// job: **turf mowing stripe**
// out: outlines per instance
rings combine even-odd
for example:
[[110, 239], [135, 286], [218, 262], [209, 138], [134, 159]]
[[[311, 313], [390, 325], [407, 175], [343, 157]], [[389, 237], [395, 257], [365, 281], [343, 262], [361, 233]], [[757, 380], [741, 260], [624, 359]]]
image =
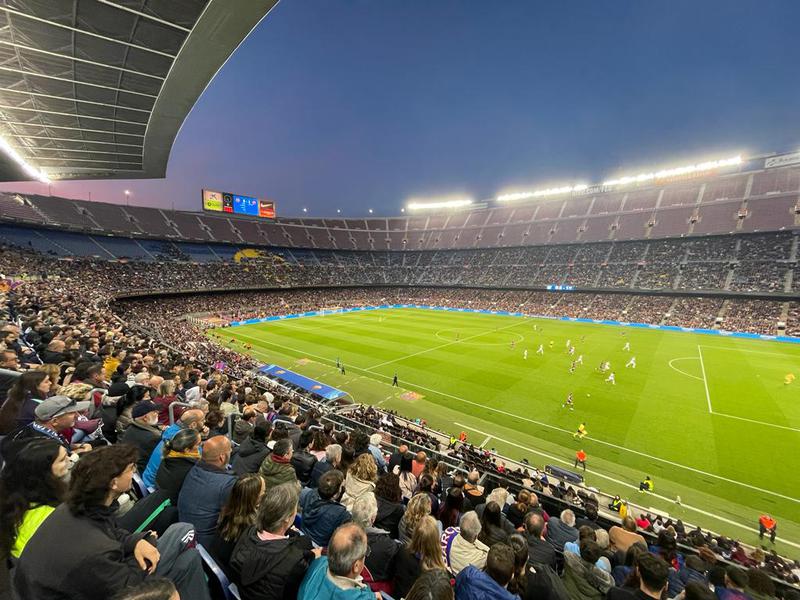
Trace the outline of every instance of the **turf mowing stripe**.
[[[800, 499], [745, 483], [689, 466], [615, 444], [592, 437], [590, 439], [600, 444], [646, 458], [654, 460], [696, 473], [777, 497], [800, 504]], [[558, 431], [571, 434], [569, 430], [492, 407], [488, 405], [477, 403], [460, 397], [411, 382], [404, 382], [410, 387], [414, 387], [457, 400], [481, 408]], [[332, 363], [331, 359], [301, 350], [254, 337], [237, 334], [237, 337], [253, 340], [263, 347], [265, 344], [302, 355], [314, 357], [326, 363]], [[356, 367], [349, 368], [387, 379], [391, 379], [391, 377]]]
[[[697, 513], [726, 523], [740, 528], [752, 533], [758, 533], [759, 529], [751, 528], [736, 521], [731, 520], [713, 513], [682, 503], [681, 506]], [[558, 457], [551, 455], [493, 435], [486, 439], [493, 437], [499, 441], [526, 451], [546, 458], [553, 461], [572, 466], [575, 464]], [[591, 474], [615, 483], [638, 491], [639, 487], [623, 481], [603, 474], [595, 471], [590, 471]], [[470, 426], [459, 423], [453, 423], [458, 427], [472, 431], [483, 435], [487, 435], [487, 433]], [[648, 495], [655, 497], [667, 502], [673, 503], [674, 499], [663, 496], [653, 492], [648, 492]], [[800, 548], [800, 544], [782, 538], [780, 541], [793, 547]]]
[[712, 406], [708, 385], [701, 348], [700, 345], [697, 345], [699, 356], [702, 375], [708, 406], [708, 412], [712, 414], [714, 413]]

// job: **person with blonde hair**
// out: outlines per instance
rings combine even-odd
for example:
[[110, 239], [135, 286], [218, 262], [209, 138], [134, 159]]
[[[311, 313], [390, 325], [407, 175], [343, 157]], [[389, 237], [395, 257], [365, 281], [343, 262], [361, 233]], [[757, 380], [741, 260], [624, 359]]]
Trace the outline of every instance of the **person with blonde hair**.
[[356, 500], [368, 495], [374, 496], [375, 487], [378, 477], [377, 464], [370, 453], [366, 453], [359, 456], [350, 466], [347, 472], [344, 485], [344, 493], [342, 497], [341, 502], [349, 512], [352, 512], [353, 506]]
[[446, 569], [439, 538], [439, 529], [434, 518], [428, 515], [419, 520], [410, 542], [399, 550], [395, 560], [394, 595], [400, 598], [404, 597], [412, 587], [415, 580], [424, 572], [436, 569]]
[[405, 512], [398, 525], [399, 539], [401, 543], [405, 545], [409, 543], [419, 522], [426, 516], [430, 516], [431, 510], [431, 501], [427, 494], [421, 493], [412, 497], [407, 506]]

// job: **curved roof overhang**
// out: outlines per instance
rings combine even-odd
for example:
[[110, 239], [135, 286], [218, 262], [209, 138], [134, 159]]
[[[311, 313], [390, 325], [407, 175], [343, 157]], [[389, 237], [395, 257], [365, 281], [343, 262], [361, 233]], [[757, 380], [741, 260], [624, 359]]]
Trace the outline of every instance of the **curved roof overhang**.
[[0, 0], [0, 181], [63, 179], [123, 179], [164, 177], [171, 147], [189, 111], [223, 64], [278, 0]]

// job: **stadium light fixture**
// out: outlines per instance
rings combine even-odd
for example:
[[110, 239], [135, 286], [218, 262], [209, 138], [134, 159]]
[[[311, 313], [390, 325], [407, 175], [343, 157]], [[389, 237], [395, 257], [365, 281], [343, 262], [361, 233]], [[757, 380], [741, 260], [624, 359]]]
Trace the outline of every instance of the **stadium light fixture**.
[[52, 181], [41, 171], [31, 165], [10, 145], [6, 139], [0, 136], [0, 148], [13, 160], [17, 163], [28, 176], [41, 182], [49, 185]]
[[468, 206], [473, 203], [473, 199], [462, 198], [457, 199], [436, 201], [412, 201], [408, 203], [406, 207], [410, 210], [423, 210], [449, 208], [458, 208]]
[[341, 214], [341, 209], [337, 209], [337, 214]]
[[625, 185], [633, 183], [640, 183], [644, 182], [713, 170], [718, 168], [739, 165], [742, 161], [742, 157], [738, 155], [729, 158], [711, 161], [653, 172], [642, 173], [632, 176], [625, 176], [618, 178], [605, 181], [602, 185], [606, 187]]
[[368, 209], [369, 214], [373, 214], [373, 209], [369, 208], [371, 209]]
[[564, 186], [526, 192], [522, 192], [510, 193], [497, 196], [496, 200], [500, 202], [505, 202], [521, 200], [533, 198], [544, 197], [567, 194], [582, 191], [587, 189], [589, 185], [583, 184], [577, 184], [572, 186]]
[[309, 212], [308, 211], [306, 207], [303, 207], [302, 211], [305, 213]]

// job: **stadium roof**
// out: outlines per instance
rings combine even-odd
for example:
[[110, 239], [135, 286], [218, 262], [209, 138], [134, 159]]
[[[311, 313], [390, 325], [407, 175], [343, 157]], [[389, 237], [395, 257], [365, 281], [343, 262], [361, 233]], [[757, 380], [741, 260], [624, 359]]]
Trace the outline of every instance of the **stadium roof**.
[[47, 179], [152, 178], [164, 177], [171, 146], [187, 114], [220, 67], [278, 0], [0, 0], [0, 175], [0, 181]]

